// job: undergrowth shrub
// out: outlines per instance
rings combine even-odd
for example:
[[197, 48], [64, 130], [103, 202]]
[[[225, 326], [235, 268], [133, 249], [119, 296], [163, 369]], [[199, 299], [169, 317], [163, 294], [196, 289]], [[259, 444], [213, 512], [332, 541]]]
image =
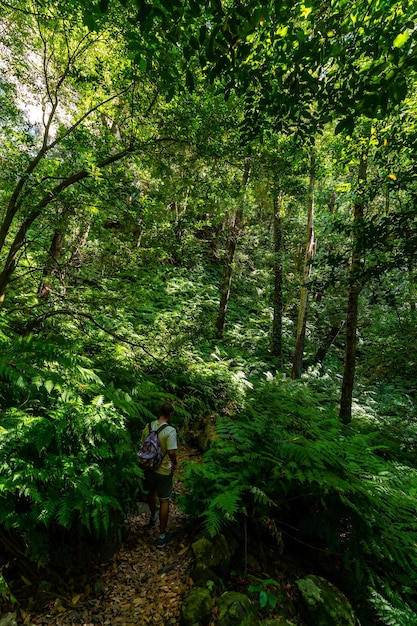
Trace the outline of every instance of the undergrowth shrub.
[[217, 439], [204, 457], [204, 463], [190, 465], [186, 472], [186, 492], [183, 497], [183, 505], [190, 514], [200, 516], [209, 532], [214, 535], [226, 524], [238, 524], [246, 516], [254, 519], [268, 515], [276, 521], [287, 534], [290, 528], [295, 540], [321, 549], [351, 582], [349, 594], [358, 603], [370, 598], [372, 588], [375, 597], [387, 598], [386, 589], [391, 589], [398, 612], [414, 613], [417, 607], [414, 591], [417, 580], [417, 568], [415, 498], [417, 486], [417, 473], [415, 467], [401, 462], [384, 459], [381, 453], [381, 441], [375, 432], [362, 433], [341, 424], [334, 410], [302, 384], [278, 378], [260, 385], [248, 400], [246, 406], [235, 419], [224, 417], [218, 421]]
[[[3, 335], [0, 340], [2, 350], [0, 360], [0, 394], [2, 398], [2, 410], [0, 414], [0, 541], [17, 556], [24, 550], [25, 556], [40, 564], [45, 564], [50, 557], [49, 542], [57, 527], [70, 531], [76, 542], [89, 535], [100, 541], [115, 540], [127, 513], [134, 509], [142, 475], [136, 463], [136, 453], [122, 411], [106, 398], [106, 391], [96, 373], [74, 353], [74, 342], [68, 345], [63, 341], [32, 337], [10, 341]], [[140, 402], [131, 398], [131, 404], [139, 412]], [[11, 543], [10, 537], [18, 538]]]
[[133, 509], [141, 474], [135, 463], [134, 452], [122, 418], [109, 406], [65, 404], [49, 412], [49, 416], [35, 416], [18, 409], [7, 411], [2, 415], [0, 437], [0, 488], [2, 495], [0, 502], [0, 516], [4, 530], [14, 529], [25, 540], [26, 556], [43, 566], [49, 559], [48, 532], [56, 525], [75, 531], [75, 539], [81, 540], [83, 534], [90, 534], [100, 541], [115, 539], [114, 534], [125, 518], [127, 511]]
[[211, 354], [204, 357], [191, 352], [177, 356], [173, 359], [167, 360], [164, 364], [164, 373], [158, 373], [158, 381], [172, 394], [179, 397], [192, 415], [198, 415], [209, 411], [222, 412], [237, 408], [243, 403], [247, 389], [251, 387], [251, 383], [247, 380], [242, 367], [221, 356], [218, 350], [214, 349]]

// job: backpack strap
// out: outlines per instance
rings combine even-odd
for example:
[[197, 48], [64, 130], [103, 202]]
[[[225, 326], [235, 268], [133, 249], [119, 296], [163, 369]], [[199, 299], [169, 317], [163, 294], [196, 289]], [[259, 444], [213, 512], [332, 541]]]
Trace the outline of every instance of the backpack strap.
[[[170, 425], [166, 423], [163, 423], [158, 429], [154, 431], [157, 435], [158, 436], [161, 431], [166, 427]], [[151, 421], [148, 425], [148, 433], [149, 435], [152, 431], [152, 423]]]
[[[166, 423], [165, 423], [164, 422], [155, 432], [159, 440], [159, 433], [166, 427], [170, 425]], [[167, 451], [163, 454], [162, 458], [163, 460], [166, 454], [167, 454], [168, 450], [165, 450]], [[152, 424], [148, 425], [151, 426], [151, 425]]]
[[166, 423], [165, 423], [162, 425], [155, 431], [157, 435], [158, 436], [161, 431], [166, 427], [170, 425]]

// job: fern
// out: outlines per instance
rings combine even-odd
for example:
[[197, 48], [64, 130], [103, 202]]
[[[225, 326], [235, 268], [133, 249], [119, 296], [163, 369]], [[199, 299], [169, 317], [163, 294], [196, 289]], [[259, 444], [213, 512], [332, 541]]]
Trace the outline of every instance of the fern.
[[377, 432], [361, 433], [340, 424], [338, 417], [329, 410], [325, 410], [314, 394], [309, 395], [303, 385], [278, 379], [268, 382], [255, 392], [237, 418], [221, 418], [218, 423], [216, 440], [204, 457], [204, 463], [189, 467], [185, 475], [187, 490], [182, 499], [182, 504], [190, 514], [200, 511], [209, 532], [216, 533], [227, 523], [237, 523], [248, 513], [260, 517], [266, 514], [285, 524], [298, 529], [298, 538], [318, 547], [326, 546], [327, 553], [343, 560], [352, 581], [356, 581], [355, 592], [360, 602], [364, 603], [363, 591], [368, 585], [385, 598], [384, 585], [396, 586], [400, 600], [411, 612], [417, 608], [412, 591], [417, 583], [417, 561], [415, 503], [417, 488], [417, 470], [414, 466], [387, 461]]
[[264, 505], [267, 505], [270, 509], [277, 508], [277, 503], [270, 499], [265, 492], [260, 489], [256, 487], [252, 487], [249, 491], [254, 496], [254, 500], [255, 504], [260, 503]]
[[[386, 589], [384, 590], [388, 593], [388, 598], [371, 588], [370, 592], [372, 605], [375, 607], [376, 613], [380, 620], [387, 626], [417, 626], [417, 615], [407, 604], [403, 602], [399, 596]], [[397, 606], [392, 605], [393, 600]]]
[[[126, 426], [126, 420], [106, 395], [100, 378], [85, 359], [76, 358], [63, 342], [49, 343], [42, 338], [30, 338], [13, 342], [2, 340], [4, 349], [0, 359], [0, 381], [7, 381], [7, 386], [0, 384], [2, 403], [0, 430], [0, 456], [1, 460], [0, 487], [3, 496], [0, 502], [1, 529], [13, 528], [24, 537], [27, 547], [27, 555], [40, 563], [48, 560], [48, 531], [57, 524], [68, 529], [75, 527], [80, 531], [91, 532], [101, 539], [115, 532], [128, 511], [134, 508], [142, 474], [136, 465], [135, 451]], [[97, 401], [97, 391], [101, 391], [102, 401]]]

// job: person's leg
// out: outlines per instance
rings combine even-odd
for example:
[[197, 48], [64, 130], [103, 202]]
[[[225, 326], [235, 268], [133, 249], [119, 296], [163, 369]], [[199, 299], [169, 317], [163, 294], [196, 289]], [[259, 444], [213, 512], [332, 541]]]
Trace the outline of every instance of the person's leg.
[[157, 513], [156, 515], [157, 495], [157, 484], [156, 479], [154, 473], [150, 472], [145, 472], [144, 484], [144, 488], [147, 493], [147, 501], [150, 511], [150, 526], [154, 527], [156, 523]]
[[168, 521], [169, 511], [169, 499], [160, 499], [159, 517], [160, 527], [160, 534], [164, 536], [166, 529]]
[[148, 496], [148, 503], [150, 510], [151, 519], [155, 519], [156, 511], [156, 493], [149, 493]]
[[160, 522], [160, 535], [157, 544], [157, 548], [163, 548], [169, 540], [171, 536], [166, 530], [168, 521], [169, 511], [169, 503], [172, 493], [172, 483], [173, 485], [172, 474], [168, 475], [160, 475], [158, 479], [158, 490], [157, 492], [160, 504], [159, 512]]

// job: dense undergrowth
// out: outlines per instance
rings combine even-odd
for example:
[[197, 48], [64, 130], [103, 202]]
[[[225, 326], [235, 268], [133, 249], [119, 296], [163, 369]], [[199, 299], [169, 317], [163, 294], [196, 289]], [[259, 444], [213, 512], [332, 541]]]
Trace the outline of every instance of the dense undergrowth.
[[229, 525], [244, 528], [244, 518], [256, 521], [267, 515], [273, 519], [292, 543], [297, 542], [320, 551], [324, 570], [332, 563], [333, 574], [358, 606], [373, 602], [381, 618], [386, 614], [389, 623], [415, 623], [416, 546], [415, 494], [417, 487], [417, 470], [409, 461], [407, 443], [417, 429], [414, 424], [403, 430], [402, 441], [392, 456], [382, 427], [375, 429], [375, 421], [364, 428], [362, 419], [348, 427], [341, 425], [323, 393], [312, 393], [304, 383], [297, 383], [278, 377], [260, 385], [250, 396], [238, 418], [224, 417], [218, 422], [217, 439], [205, 456], [205, 464], [189, 465], [187, 472], [188, 489], [183, 502], [189, 512], [199, 511], [209, 532], [214, 534]]
[[[88, 538], [100, 544], [119, 540], [125, 519], [136, 508], [142, 475], [136, 464], [136, 448], [141, 429], [167, 397], [175, 404], [175, 422], [182, 442], [194, 439], [207, 416], [217, 419], [216, 435], [201, 464], [190, 464], [186, 470], [186, 491], [180, 504], [190, 516], [197, 516], [212, 535], [225, 528], [239, 536], [240, 529], [267, 517], [281, 530], [288, 555], [295, 545], [321, 555], [316, 569], [345, 589], [364, 622], [403, 626], [417, 624], [415, 519], [417, 426], [415, 416], [415, 382], [410, 375], [415, 360], [412, 318], [403, 332], [409, 337], [409, 350], [402, 353], [398, 329], [389, 328], [390, 340], [383, 344], [378, 338], [385, 332], [376, 318], [367, 328], [366, 340], [358, 355], [359, 371], [351, 425], [343, 426], [337, 416], [341, 370], [341, 352], [337, 342], [326, 357], [326, 366], [311, 366], [300, 381], [292, 381], [282, 372], [278, 374], [268, 353], [269, 313], [261, 301], [247, 305], [247, 290], [237, 285], [223, 342], [212, 340], [216, 293], [210, 284], [210, 273], [167, 267], [154, 276], [157, 287], [145, 279], [139, 289], [146, 306], [133, 308], [131, 300], [112, 304], [96, 313], [95, 320], [67, 315], [57, 316], [25, 336], [3, 320], [0, 338], [0, 540], [4, 553], [24, 567], [44, 567], [64, 543], [68, 551]], [[284, 320], [285, 352], [291, 355], [293, 319]], [[394, 365], [400, 352], [405, 377], [397, 376]], [[311, 343], [305, 360], [311, 360], [317, 345]]]

